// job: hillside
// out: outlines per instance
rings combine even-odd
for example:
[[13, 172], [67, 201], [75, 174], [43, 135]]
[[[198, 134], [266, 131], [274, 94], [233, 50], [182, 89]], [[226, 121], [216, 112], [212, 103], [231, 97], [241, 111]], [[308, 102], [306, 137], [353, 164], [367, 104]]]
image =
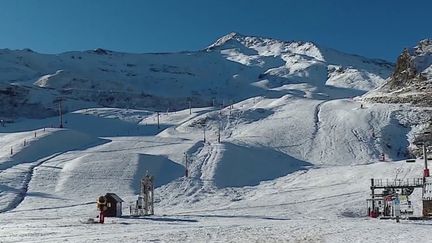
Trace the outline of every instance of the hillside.
[[[365, 200], [369, 195], [370, 178], [409, 178], [422, 176], [422, 162], [408, 164], [403, 161], [411, 156], [415, 134], [424, 129], [430, 121], [424, 115], [431, 108], [395, 103], [377, 103], [365, 101], [371, 90], [382, 87], [393, 71], [393, 65], [384, 61], [347, 54], [309, 42], [282, 41], [233, 33], [221, 38], [204, 50], [193, 52], [154, 54], [128, 54], [99, 49], [86, 52], [70, 52], [57, 55], [43, 55], [28, 50], [16, 51], [3, 50], [0, 55], [2, 112], [6, 122], [0, 128], [0, 139], [5, 145], [0, 150], [0, 241], [22, 242], [35, 240], [53, 242], [68, 240], [76, 242], [137, 241], [199, 242], [203, 241], [254, 242], [268, 241], [317, 242], [375, 241], [380, 242], [422, 240], [428, 233], [430, 223], [406, 221], [397, 225], [394, 221], [366, 220]], [[137, 219], [129, 217], [129, 205], [134, 203], [140, 188], [140, 179], [147, 173], [155, 175], [156, 215]], [[114, 192], [124, 199], [123, 218], [108, 218], [105, 225], [82, 223], [96, 215], [95, 198], [107, 192]], [[64, 128], [58, 128], [57, 106], [62, 98]], [[189, 160], [189, 177], [184, 176], [186, 154]], [[413, 201], [417, 214], [421, 214], [420, 201]], [[383, 153], [386, 161], [379, 161]]]
[[64, 100], [65, 108], [70, 111], [91, 106], [130, 108], [141, 108], [155, 110], [175, 110], [187, 108], [190, 100], [194, 107], [204, 107], [216, 103], [221, 105], [257, 96], [281, 97], [286, 94], [294, 94], [301, 97], [324, 99], [356, 96], [381, 85], [389, 75], [393, 67], [390, 63], [380, 60], [373, 60], [358, 56], [343, 53], [308, 42], [287, 42], [258, 37], [250, 37], [232, 33], [220, 39], [206, 49], [192, 52], [149, 54], [139, 54], [121, 53], [100, 49], [83, 52], [69, 52], [56, 55], [39, 54], [29, 50], [0, 50], [0, 111], [9, 116], [45, 117], [54, 115], [59, 99]]

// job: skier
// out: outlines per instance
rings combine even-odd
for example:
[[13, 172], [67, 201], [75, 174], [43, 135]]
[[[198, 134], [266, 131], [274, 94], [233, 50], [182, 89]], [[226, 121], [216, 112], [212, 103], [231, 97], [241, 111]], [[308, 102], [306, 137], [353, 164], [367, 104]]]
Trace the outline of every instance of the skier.
[[379, 159], [381, 161], [385, 161], [385, 154], [383, 153], [381, 153]]

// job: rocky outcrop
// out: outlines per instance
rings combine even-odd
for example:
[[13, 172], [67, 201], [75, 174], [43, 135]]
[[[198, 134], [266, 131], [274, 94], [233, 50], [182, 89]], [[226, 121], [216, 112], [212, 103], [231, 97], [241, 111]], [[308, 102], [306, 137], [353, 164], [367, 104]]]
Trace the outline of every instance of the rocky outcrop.
[[418, 45], [412, 48], [405, 48], [398, 58], [393, 74], [390, 76], [385, 85], [378, 89], [370, 92], [364, 96], [365, 99], [373, 102], [388, 103], [409, 103], [422, 106], [432, 106], [432, 39], [426, 39], [419, 42]]
[[388, 81], [388, 85], [391, 90], [395, 90], [403, 88], [408, 88], [411, 90], [421, 90], [426, 88], [430, 88], [429, 82], [432, 77], [429, 69], [432, 67], [432, 40], [428, 39], [419, 42], [416, 47], [409, 49], [406, 48], [398, 58], [394, 72]]
[[409, 86], [413, 82], [418, 79], [418, 73], [414, 66], [414, 64], [411, 56], [409, 53], [408, 49], [405, 48], [401, 55], [398, 58], [396, 64], [395, 70], [388, 82], [388, 84], [392, 90], [398, 89]]

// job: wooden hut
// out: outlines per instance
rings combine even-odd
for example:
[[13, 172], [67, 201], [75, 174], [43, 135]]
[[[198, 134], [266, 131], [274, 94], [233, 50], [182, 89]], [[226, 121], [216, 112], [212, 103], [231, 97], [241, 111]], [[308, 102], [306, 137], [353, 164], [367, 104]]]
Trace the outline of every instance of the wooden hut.
[[107, 193], [105, 196], [107, 200], [107, 209], [105, 213], [105, 217], [121, 217], [122, 215], [122, 203], [124, 202], [119, 196], [114, 193]]

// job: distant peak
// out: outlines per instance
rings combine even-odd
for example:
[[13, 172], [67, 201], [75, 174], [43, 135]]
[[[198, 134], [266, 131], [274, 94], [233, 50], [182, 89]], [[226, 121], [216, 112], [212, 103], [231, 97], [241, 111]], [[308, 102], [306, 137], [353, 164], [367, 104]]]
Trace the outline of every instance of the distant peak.
[[101, 48], [97, 48], [91, 51], [88, 51], [99, 55], [108, 55], [112, 53], [110, 52], [112, 51]]
[[232, 32], [228, 34], [219, 38], [217, 41], [208, 47], [210, 49], [216, 47], [221, 46], [228, 42], [228, 41], [236, 39], [237, 40], [238, 40], [245, 37], [237, 32]]
[[427, 46], [432, 45], [432, 39], [424, 39], [420, 41], [419, 40], [419, 45], [429, 45]]
[[414, 58], [418, 56], [428, 55], [432, 55], [432, 39], [423, 39], [418, 42], [416, 46], [408, 48], [404, 48], [403, 53], [407, 54]]
[[243, 36], [239, 33], [237, 32], [232, 32], [222, 37], [223, 38], [231, 38]]
[[432, 53], [432, 39], [424, 39], [420, 41], [416, 47], [414, 47], [415, 53], [415, 54], [419, 54]]

